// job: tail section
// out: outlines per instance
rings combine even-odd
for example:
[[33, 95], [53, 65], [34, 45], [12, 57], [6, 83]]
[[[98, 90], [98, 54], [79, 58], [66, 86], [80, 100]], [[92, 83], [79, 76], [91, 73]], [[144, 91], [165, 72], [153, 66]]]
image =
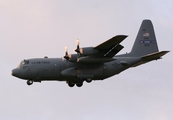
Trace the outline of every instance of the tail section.
[[137, 59], [140, 58], [140, 61], [135, 63], [135, 64], [130, 67], [135, 67], [145, 63], [147, 63], [153, 60], [161, 59], [161, 57], [169, 52], [170, 51], [163, 51], [159, 52], [157, 43], [155, 35], [153, 26], [151, 21], [149, 20], [143, 20], [143, 21], [140, 28], [135, 41], [132, 49], [130, 53], [128, 54], [124, 54], [117, 57], [137, 57]]
[[159, 51], [158, 48], [158, 47], [155, 35], [153, 26], [151, 21], [149, 20], [143, 20], [143, 21], [140, 28], [138, 33], [134, 44], [131, 53], [130, 51], [130, 56], [141, 57], [139, 56], [144, 56], [148, 54], [154, 53]]

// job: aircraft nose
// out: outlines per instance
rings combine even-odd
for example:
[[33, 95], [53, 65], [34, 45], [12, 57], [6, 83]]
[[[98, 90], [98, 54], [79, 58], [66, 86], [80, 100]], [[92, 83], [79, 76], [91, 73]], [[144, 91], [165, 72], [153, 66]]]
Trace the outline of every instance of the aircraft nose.
[[17, 77], [19, 77], [20, 72], [19, 69], [14, 69], [11, 71], [11, 75]]

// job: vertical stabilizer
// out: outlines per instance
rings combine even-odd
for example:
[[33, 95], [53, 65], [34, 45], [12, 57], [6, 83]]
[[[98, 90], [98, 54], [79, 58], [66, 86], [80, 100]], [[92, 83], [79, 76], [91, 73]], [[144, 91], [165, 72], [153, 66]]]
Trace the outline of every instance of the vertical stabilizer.
[[134, 44], [132, 50], [130, 54], [131, 56], [135, 56], [137, 57], [142, 56], [156, 52], [158, 52], [158, 48], [156, 39], [153, 26], [151, 21], [149, 20], [143, 20], [143, 21], [140, 28], [138, 33]]

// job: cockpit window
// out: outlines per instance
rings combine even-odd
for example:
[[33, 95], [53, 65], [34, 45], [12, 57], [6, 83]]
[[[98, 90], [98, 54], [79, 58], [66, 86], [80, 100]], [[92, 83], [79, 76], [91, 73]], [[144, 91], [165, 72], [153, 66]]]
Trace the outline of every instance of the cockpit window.
[[24, 60], [22, 61], [21, 62], [19, 66], [18, 65], [19, 69], [22, 65], [26, 65], [29, 64], [29, 60]]
[[20, 63], [23, 65], [29, 64], [29, 60], [24, 60]]

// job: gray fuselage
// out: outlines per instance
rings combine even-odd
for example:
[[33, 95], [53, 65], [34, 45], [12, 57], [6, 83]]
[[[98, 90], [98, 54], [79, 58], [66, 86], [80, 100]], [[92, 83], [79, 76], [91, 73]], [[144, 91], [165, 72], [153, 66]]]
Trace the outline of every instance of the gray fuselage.
[[79, 63], [75, 63], [64, 60], [61, 58], [40, 58], [30, 59], [22, 61], [18, 67], [18, 68], [12, 70], [12, 74], [17, 77], [22, 78], [20, 79], [32, 80], [36, 82], [39, 82], [48, 80], [67, 81], [74, 81], [79, 79], [79, 78], [83, 79], [102, 80], [104, 79], [112, 76], [119, 73], [124, 70], [132, 66], [141, 60], [139, 59], [141, 58], [131, 57], [114, 57], [115, 60], [110, 62], [104, 63], [85, 64]]
[[49, 81], [66, 81], [69, 86], [72, 87], [75, 85], [81, 87], [84, 81], [89, 83], [93, 80], [102, 80], [117, 74], [131, 67], [135, 67], [154, 60], [160, 59], [164, 55], [170, 51], [159, 51], [152, 22], [149, 20], [143, 20], [133, 46], [131, 52], [126, 54], [120, 55], [116, 55], [125, 47], [120, 44], [128, 35], [119, 35], [115, 36], [108, 40], [94, 47], [85, 47], [79, 48], [79, 41], [77, 41], [77, 46], [76, 51], [75, 49], [76, 54], [68, 54], [66, 46], [65, 49], [65, 54], [64, 59], [60, 58], [39, 58], [23, 60], [17, 68], [12, 70], [12, 75], [19, 78], [27, 80], [27, 84], [30, 85], [34, 82]]

